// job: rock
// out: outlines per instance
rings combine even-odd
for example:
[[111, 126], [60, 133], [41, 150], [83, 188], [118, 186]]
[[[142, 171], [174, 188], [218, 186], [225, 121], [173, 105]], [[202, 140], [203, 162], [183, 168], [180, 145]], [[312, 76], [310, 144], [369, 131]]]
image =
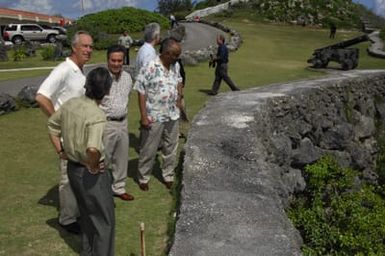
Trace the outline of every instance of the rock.
[[10, 112], [15, 111], [17, 110], [17, 106], [16, 102], [11, 96], [7, 94], [1, 93], [0, 96], [0, 115], [2, 115]]
[[181, 25], [179, 25], [175, 27], [170, 31], [169, 32], [169, 37], [172, 37], [179, 41], [182, 41], [185, 36], [186, 32], [185, 31], [185, 26], [184, 26], [180, 24]]
[[300, 143], [299, 148], [294, 150], [293, 149], [292, 161], [291, 166], [295, 168], [301, 168], [308, 164], [314, 163], [316, 161], [321, 157], [320, 150], [321, 149], [316, 148], [312, 142], [309, 138], [304, 138]]
[[35, 99], [37, 90], [38, 90], [39, 86], [35, 85], [28, 85], [24, 87], [23, 87], [17, 96], [22, 104], [27, 107], [38, 107], [38, 104]]
[[189, 54], [182, 54], [181, 57], [181, 59], [184, 64], [185, 65], [190, 66], [194, 66], [198, 65], [198, 61]]
[[353, 138], [353, 127], [351, 124], [347, 123], [341, 123], [330, 129], [326, 130], [323, 134], [320, 139], [320, 145], [322, 148], [336, 150], [342, 150], [347, 147], [347, 146]]

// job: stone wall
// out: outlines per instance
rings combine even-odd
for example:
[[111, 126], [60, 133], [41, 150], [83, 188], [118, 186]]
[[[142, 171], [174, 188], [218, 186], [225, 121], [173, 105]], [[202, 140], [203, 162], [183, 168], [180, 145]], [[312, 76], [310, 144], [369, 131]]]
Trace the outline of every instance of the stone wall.
[[288, 219], [284, 210], [294, 192], [303, 190], [306, 185], [301, 170], [305, 164], [313, 163], [325, 153], [334, 154], [343, 166], [350, 166], [363, 171], [365, 179], [372, 180], [376, 178], [374, 171], [377, 148], [375, 137], [377, 119], [385, 120], [385, 71], [381, 71], [360, 71], [338, 72], [325, 78], [274, 85], [237, 92], [230, 92], [213, 97], [194, 119], [185, 148], [185, 156], [181, 196], [181, 206], [179, 210], [174, 243], [169, 254], [174, 256], [185, 255], [213, 256], [236, 255], [249, 256], [262, 255], [300, 255], [301, 237]]

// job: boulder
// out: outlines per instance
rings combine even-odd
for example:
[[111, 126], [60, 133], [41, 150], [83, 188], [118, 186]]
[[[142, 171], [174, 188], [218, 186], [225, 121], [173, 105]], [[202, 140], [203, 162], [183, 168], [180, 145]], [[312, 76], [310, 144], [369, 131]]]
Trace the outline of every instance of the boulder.
[[0, 96], [0, 115], [2, 115], [10, 112], [15, 111], [17, 110], [17, 106], [16, 102], [10, 95], [3, 93], [1, 93]]
[[20, 101], [22, 104], [23, 105], [27, 107], [38, 107], [38, 105], [35, 99], [36, 93], [39, 87], [36, 85], [28, 85], [24, 87], [23, 87], [17, 96]]

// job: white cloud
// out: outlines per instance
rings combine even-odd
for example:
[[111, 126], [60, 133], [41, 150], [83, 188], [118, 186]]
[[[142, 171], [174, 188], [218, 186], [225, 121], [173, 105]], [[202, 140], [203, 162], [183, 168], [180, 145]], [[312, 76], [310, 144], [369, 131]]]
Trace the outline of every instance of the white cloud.
[[52, 14], [54, 11], [53, 4], [51, 0], [21, 0], [17, 3], [13, 4], [12, 8], [28, 11], [42, 13], [48, 14]]
[[385, 0], [375, 0], [374, 3], [375, 1], [374, 5], [375, 11], [377, 14], [385, 17]]

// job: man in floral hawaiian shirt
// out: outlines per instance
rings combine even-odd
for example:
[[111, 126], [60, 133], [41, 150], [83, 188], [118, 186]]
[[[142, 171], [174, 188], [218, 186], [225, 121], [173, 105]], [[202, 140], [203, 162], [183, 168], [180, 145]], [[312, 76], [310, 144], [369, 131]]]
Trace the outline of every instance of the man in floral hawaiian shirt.
[[139, 187], [146, 192], [149, 188], [148, 184], [159, 145], [162, 145], [161, 150], [161, 155], [163, 159], [162, 174], [165, 184], [168, 189], [172, 187], [174, 179], [174, 172], [178, 142], [179, 128], [179, 120], [182, 95], [182, 78], [179, 71], [180, 67], [177, 60], [181, 52], [181, 45], [174, 38], [167, 38], [162, 42], [160, 56], [149, 62], [147, 66], [142, 68], [137, 77], [134, 88], [138, 92], [139, 100], [139, 106], [141, 117], [141, 142], [138, 167], [138, 175]]

